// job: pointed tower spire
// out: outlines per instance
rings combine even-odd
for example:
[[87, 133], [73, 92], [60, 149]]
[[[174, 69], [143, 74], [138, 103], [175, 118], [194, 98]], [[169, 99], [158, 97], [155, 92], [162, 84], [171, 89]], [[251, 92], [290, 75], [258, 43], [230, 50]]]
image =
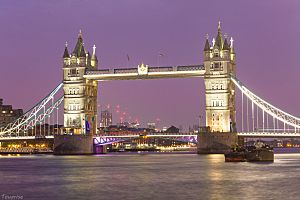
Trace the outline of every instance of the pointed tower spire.
[[208, 39], [208, 34], [206, 34], [206, 39], [205, 44], [204, 51], [209, 51], [210, 49], [210, 45]]
[[85, 52], [84, 48], [82, 35], [82, 31], [80, 30], [78, 35], [78, 39], [75, 47], [72, 54], [78, 57], [85, 57]]
[[218, 31], [215, 44], [214, 46], [216, 46], [220, 51], [223, 47], [223, 39], [221, 29], [221, 23], [219, 20], [218, 25]]
[[94, 43], [93, 48], [93, 55], [96, 55], [96, 45]]
[[80, 38], [82, 38], [82, 30], [80, 28], [78, 36]]
[[86, 57], [86, 51], [85, 53], [84, 45], [82, 44], [80, 52], [79, 57]]
[[69, 58], [70, 57], [67, 46], [68, 46], [67, 41], [65, 44], [65, 48], [63, 56], [63, 58]]
[[224, 50], [230, 50], [230, 47], [227, 40], [228, 37], [226, 33], [224, 36], [225, 39], [223, 47]]

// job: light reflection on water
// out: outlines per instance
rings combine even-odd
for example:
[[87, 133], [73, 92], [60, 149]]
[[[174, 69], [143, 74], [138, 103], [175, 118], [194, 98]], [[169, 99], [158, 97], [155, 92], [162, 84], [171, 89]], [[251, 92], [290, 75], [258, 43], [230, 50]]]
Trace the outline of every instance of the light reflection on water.
[[170, 154], [169, 154], [110, 154], [98, 156], [54, 156], [50, 155], [6, 156], [0, 156], [0, 194], [21, 195], [26, 199], [138, 199], [238, 199], [297, 199], [300, 194], [299, 190], [300, 182], [300, 154], [276, 154], [274, 163], [225, 163], [223, 155]]

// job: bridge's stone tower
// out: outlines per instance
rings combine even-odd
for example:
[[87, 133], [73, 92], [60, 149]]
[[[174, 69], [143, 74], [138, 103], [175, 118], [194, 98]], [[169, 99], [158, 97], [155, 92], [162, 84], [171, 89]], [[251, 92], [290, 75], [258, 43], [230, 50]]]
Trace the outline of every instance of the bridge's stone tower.
[[204, 49], [204, 61], [205, 73], [204, 77], [205, 85], [206, 107], [206, 123], [207, 129], [201, 131], [198, 137], [198, 153], [223, 153], [229, 150], [231, 146], [237, 143], [236, 124], [235, 95], [235, 87], [230, 78], [230, 74], [235, 75], [236, 71], [235, 59], [235, 54], [232, 37], [229, 45], [227, 36], [223, 37], [221, 31], [221, 26], [219, 21], [217, 37], [213, 39], [211, 46], [207, 36]]
[[219, 21], [218, 31], [216, 39], [213, 38], [212, 45], [211, 47], [207, 36], [204, 51], [204, 66], [206, 71], [204, 78], [205, 82], [206, 108], [206, 126], [208, 126], [212, 132], [236, 132], [236, 121], [235, 98], [235, 88], [234, 84], [230, 79], [230, 74], [235, 75], [236, 71], [235, 60], [235, 53], [233, 45], [232, 37], [229, 45], [227, 35], [224, 40], [222, 35], [220, 23]]
[[67, 133], [74, 134], [95, 134], [97, 129], [97, 81], [85, 79], [84, 76], [87, 70], [93, 70], [97, 69], [98, 62], [96, 54], [96, 48], [94, 44], [92, 56], [86, 49], [85, 50], [81, 31], [80, 31], [76, 45], [72, 53], [70, 55], [68, 50], [67, 43], [63, 55], [63, 71], [64, 93], [64, 126]]

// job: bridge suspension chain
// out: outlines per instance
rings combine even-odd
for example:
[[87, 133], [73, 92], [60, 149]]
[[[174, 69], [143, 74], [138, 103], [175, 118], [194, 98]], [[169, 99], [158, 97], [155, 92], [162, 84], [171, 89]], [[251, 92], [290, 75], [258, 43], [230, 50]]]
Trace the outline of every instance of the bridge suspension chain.
[[[0, 137], [13, 136], [27, 135], [29, 130], [34, 131], [34, 135], [36, 135], [37, 127], [37, 125], [41, 125], [41, 123], [44, 123], [44, 130], [46, 129], [45, 126], [45, 122], [48, 117], [49, 122], [51, 114], [53, 114], [55, 109], [56, 109], [56, 111], [63, 101], [63, 96], [59, 97], [54, 103], [54, 100], [58, 93], [63, 86], [63, 83], [60, 83], [57, 87], [44, 98], [20, 117], [13, 122], [5, 126], [0, 128]], [[41, 127], [40, 128], [40, 134], [41, 132]]]
[[[252, 92], [235, 77], [236, 76], [231, 75], [231, 77], [230, 77], [232, 81], [238, 88], [241, 92], [242, 98], [242, 115], [243, 113], [243, 96], [245, 95], [247, 98], [247, 114], [246, 112], [247, 118], [247, 129], [249, 128], [248, 113], [248, 99], [251, 100], [251, 107], [252, 111], [251, 114], [253, 126], [253, 130], [254, 128], [254, 116], [255, 116], [253, 104], [254, 104], [262, 110], [262, 126], [263, 132], [270, 130], [268, 116], [269, 115], [273, 118], [272, 122], [274, 134], [277, 129], [279, 129], [279, 121], [283, 123], [283, 130], [287, 132], [286, 126], [290, 126], [294, 128], [294, 132], [297, 132], [297, 128], [299, 131], [300, 125], [300, 118], [294, 116], [272, 105], [258, 96], [256, 95]], [[243, 115], [242, 118], [242, 131], [244, 130], [243, 123]], [[258, 109], [257, 107], [256, 111], [257, 119], [258, 117]], [[258, 118], [257, 121], [257, 127], [255, 128], [258, 128]], [[265, 125], [265, 121], [266, 119], [266, 123]]]

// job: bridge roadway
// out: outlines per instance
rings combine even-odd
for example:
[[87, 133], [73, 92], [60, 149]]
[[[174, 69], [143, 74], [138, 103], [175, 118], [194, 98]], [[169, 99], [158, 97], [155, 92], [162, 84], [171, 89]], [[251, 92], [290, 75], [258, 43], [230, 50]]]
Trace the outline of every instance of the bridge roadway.
[[140, 65], [138, 68], [130, 68], [108, 69], [102, 69], [90, 71], [87, 71], [83, 78], [100, 81], [117, 80], [128, 80], [149, 79], [170, 78], [174, 78], [197, 77], [203, 77], [205, 73], [205, 69], [203, 65], [197, 65], [179, 66], [157, 67], [149, 67], [142, 64], [142, 68]]
[[[173, 137], [197, 137], [197, 134], [179, 133], [150, 133], [146, 134], [121, 134], [117, 135], [115, 134], [95, 135], [94, 138], [140, 138], [159, 137], [164, 137], [168, 138]], [[238, 133], [238, 136], [245, 137], [261, 137], [276, 138], [280, 137], [284, 138], [295, 137], [300, 137], [300, 133], [290, 133], [292, 132], [287, 133], [281, 132], [283, 133], [273, 132], [241, 132], [243, 133]], [[15, 140], [21, 140], [42, 139], [52, 139], [54, 138], [53, 134], [52, 136], [16, 136], [0, 137], [0, 141]]]

